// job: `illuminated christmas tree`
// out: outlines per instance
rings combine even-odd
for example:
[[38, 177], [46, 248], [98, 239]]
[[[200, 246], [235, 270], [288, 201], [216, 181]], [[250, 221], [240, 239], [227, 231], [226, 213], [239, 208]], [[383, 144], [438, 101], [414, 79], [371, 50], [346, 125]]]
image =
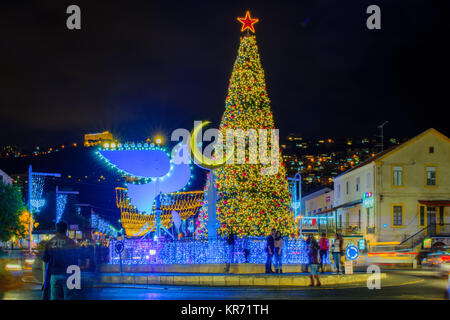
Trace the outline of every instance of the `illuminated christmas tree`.
[[[281, 160], [277, 163], [276, 174], [261, 175], [261, 167], [269, 168], [270, 164], [255, 163], [249, 160], [249, 138], [246, 138], [245, 164], [227, 164], [215, 170], [217, 190], [217, 217], [220, 222], [219, 235], [226, 235], [230, 229], [238, 236], [259, 236], [268, 235], [273, 227], [278, 230], [285, 236], [293, 236], [295, 232], [293, 213], [290, 207], [291, 198], [286, 177], [286, 172]], [[274, 129], [274, 122], [266, 89], [264, 71], [261, 64], [255, 37], [250, 31], [254, 33], [254, 24], [259, 20], [251, 18], [248, 11], [246, 17], [237, 19], [243, 24], [241, 32], [249, 30], [245, 35], [241, 37], [238, 53], [231, 76], [225, 108], [220, 127], [220, 132], [226, 144], [226, 130], [231, 129], [254, 130], [265, 129]], [[272, 143], [269, 133], [267, 138], [268, 144], [267, 154], [270, 154]], [[281, 154], [276, 143], [276, 151], [281, 159]]]

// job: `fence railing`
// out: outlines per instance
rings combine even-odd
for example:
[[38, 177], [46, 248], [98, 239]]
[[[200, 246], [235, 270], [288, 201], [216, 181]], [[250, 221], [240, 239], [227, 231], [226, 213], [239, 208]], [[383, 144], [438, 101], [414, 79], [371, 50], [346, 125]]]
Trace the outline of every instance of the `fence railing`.
[[[340, 230], [343, 235], [363, 235], [361, 223], [356, 222], [338, 222], [336, 223], [334, 218], [330, 219], [329, 217], [307, 217], [302, 219], [302, 232], [316, 232], [320, 233], [324, 232], [328, 236], [335, 234], [336, 230]], [[312, 219], [317, 218], [314, 220]]]
[[428, 237], [445, 236], [450, 236], [450, 224], [431, 224], [426, 227], [420, 230], [411, 236], [403, 240], [395, 249], [412, 249], [419, 245], [424, 239]]

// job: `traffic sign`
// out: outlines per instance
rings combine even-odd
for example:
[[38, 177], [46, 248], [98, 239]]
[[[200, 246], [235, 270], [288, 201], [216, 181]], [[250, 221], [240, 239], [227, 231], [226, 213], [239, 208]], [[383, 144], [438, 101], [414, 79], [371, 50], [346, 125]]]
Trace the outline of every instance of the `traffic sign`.
[[365, 249], [366, 243], [365, 239], [360, 239], [358, 242], [359, 250], [364, 251]]
[[347, 259], [352, 261], [357, 259], [359, 256], [359, 252], [358, 248], [354, 245], [349, 245], [346, 249], [346, 255]]
[[122, 241], [117, 241], [115, 244], [115, 250], [117, 254], [121, 254], [124, 250], [124, 242]]

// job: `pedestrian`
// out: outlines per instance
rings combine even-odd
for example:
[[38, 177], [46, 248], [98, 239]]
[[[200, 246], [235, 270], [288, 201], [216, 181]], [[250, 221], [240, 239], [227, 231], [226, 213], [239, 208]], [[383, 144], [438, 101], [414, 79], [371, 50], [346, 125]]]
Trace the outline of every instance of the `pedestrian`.
[[245, 263], [249, 263], [250, 250], [249, 250], [248, 246], [248, 242], [249, 240], [247, 235], [244, 239], [243, 244], [244, 248], [243, 253], [244, 251], [244, 255]]
[[[42, 263], [44, 270], [45, 268], [44, 272], [43, 281], [41, 289], [42, 291], [42, 299], [45, 300], [50, 300], [50, 279], [51, 271], [49, 267], [49, 263], [47, 263], [43, 261]], [[46, 243], [46, 241], [41, 241], [40, 245], [41, 244], [42, 244], [44, 249], [45, 249]], [[43, 259], [43, 257], [40, 258]]]
[[225, 272], [227, 272], [228, 273], [230, 269], [230, 265], [234, 262], [234, 254], [235, 238], [233, 230], [230, 228], [228, 232], [228, 236], [227, 241], [229, 249], [229, 257]]
[[341, 257], [343, 253], [343, 241], [342, 236], [338, 233], [336, 233], [334, 241], [332, 245], [332, 252], [333, 258], [336, 268], [336, 273], [339, 274], [341, 269]]
[[312, 238], [310, 242], [308, 254], [309, 261], [310, 267], [310, 276], [311, 282], [310, 286], [314, 286], [314, 277], [316, 280], [316, 286], [321, 286], [321, 285], [318, 274], [318, 269], [319, 265], [318, 256], [319, 246], [315, 238]]
[[275, 264], [274, 262], [275, 268], [275, 273], [282, 273], [282, 255], [283, 239], [281, 236], [281, 232], [277, 231], [275, 235], [274, 242], [274, 256]]
[[270, 234], [266, 239], [266, 250], [267, 256], [265, 268], [266, 270], [265, 272], [271, 274], [269, 273], [274, 273], [272, 269], [272, 259], [274, 252], [274, 241], [275, 229], [272, 229]]
[[323, 265], [328, 255], [329, 247], [329, 241], [326, 237], [326, 234], [323, 232], [319, 241], [319, 249], [320, 261], [321, 273], [324, 273]]
[[308, 273], [309, 265], [309, 259], [308, 257], [309, 247], [311, 243], [313, 236], [312, 234], [309, 234], [306, 239], [306, 240], [304, 239], [305, 244], [306, 260], [306, 264], [302, 264], [302, 272], [307, 273]]
[[72, 265], [78, 265], [78, 259], [76, 249], [76, 243], [66, 235], [67, 229], [67, 224], [63, 221], [59, 221], [56, 226], [56, 235], [46, 243], [43, 260], [48, 263], [48, 267], [47, 272], [49, 272], [50, 282], [50, 300], [58, 300], [71, 299], [72, 295], [72, 291], [67, 286], [67, 280], [68, 276], [67, 271], [68, 267]]

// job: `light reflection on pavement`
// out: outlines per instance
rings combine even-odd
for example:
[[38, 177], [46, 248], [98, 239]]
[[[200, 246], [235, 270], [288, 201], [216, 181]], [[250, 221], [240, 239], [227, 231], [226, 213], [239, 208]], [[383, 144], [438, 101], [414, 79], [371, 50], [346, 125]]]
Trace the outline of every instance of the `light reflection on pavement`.
[[[291, 300], [300, 299], [421, 299], [444, 299], [447, 284], [447, 280], [437, 278], [432, 274], [425, 273], [391, 272], [386, 280], [382, 280], [382, 288], [378, 290], [368, 290], [364, 283], [328, 286], [324, 286], [316, 288], [303, 288], [281, 287], [276, 289], [270, 288], [206, 287], [184, 286], [159, 286], [125, 285], [108, 285], [92, 288], [87, 292], [83, 291], [77, 292], [76, 299], [129, 300], [230, 300], [235, 299], [239, 300], [262, 299], [287, 299]], [[37, 300], [41, 299], [40, 285], [25, 283], [20, 289], [10, 290], [0, 294], [1, 299], [14, 300]]]

